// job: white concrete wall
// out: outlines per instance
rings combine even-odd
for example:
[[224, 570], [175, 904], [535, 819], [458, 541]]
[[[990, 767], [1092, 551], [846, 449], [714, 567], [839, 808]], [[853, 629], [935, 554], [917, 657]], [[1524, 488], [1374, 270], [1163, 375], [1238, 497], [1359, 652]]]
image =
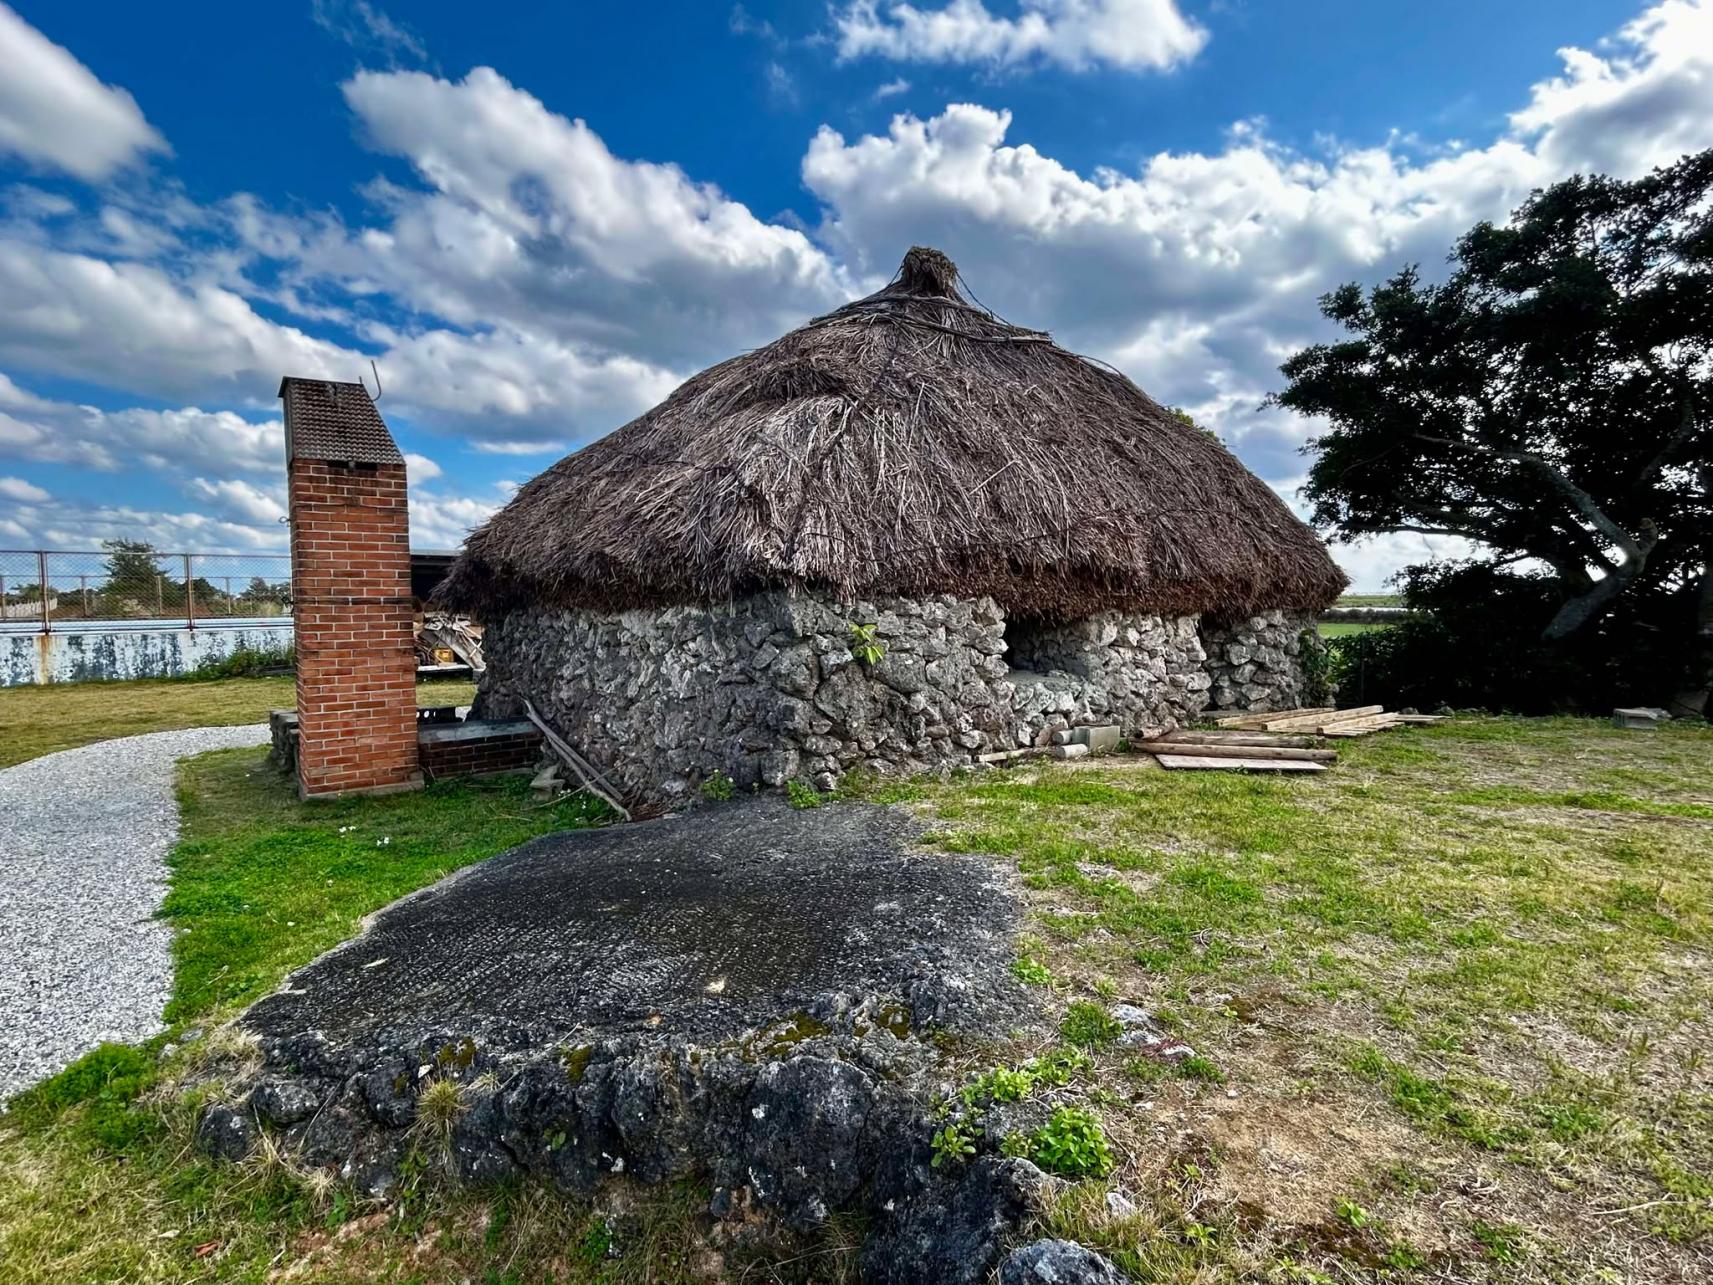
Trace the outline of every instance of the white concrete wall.
[[0, 632], [0, 687], [62, 682], [171, 677], [190, 673], [202, 665], [223, 659], [241, 647], [283, 656], [293, 641], [292, 620], [285, 618], [276, 621], [198, 623], [196, 629], [119, 627], [104, 629], [99, 626], [44, 634], [37, 632]]

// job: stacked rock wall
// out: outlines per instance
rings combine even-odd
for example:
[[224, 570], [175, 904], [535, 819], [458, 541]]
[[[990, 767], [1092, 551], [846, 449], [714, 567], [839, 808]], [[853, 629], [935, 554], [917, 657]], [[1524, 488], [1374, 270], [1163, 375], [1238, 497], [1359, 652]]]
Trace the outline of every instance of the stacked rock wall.
[[[1117, 723], [1125, 735], [1138, 735], [1168, 729], [1195, 719], [1205, 705], [1210, 681], [1204, 666], [1204, 653], [1194, 617], [1176, 618], [1109, 612], [1065, 624], [1045, 626], [1015, 619], [1007, 627], [1008, 658], [1016, 688], [1012, 701], [1019, 714], [1019, 743], [1033, 743], [1042, 723], [1046, 730], [1089, 723]], [[1061, 699], [1052, 709], [1035, 710], [1045, 692], [1068, 692], [1075, 703], [1067, 710]]]
[[1206, 671], [1211, 680], [1210, 703], [1217, 710], [1269, 710], [1297, 708], [1305, 703], [1304, 632], [1316, 628], [1313, 613], [1289, 613], [1276, 610], [1226, 623], [1203, 618], [1200, 637], [1206, 654]]
[[[809, 596], [771, 592], [721, 605], [603, 614], [577, 610], [527, 609], [488, 623], [484, 641], [487, 668], [477, 706], [482, 718], [516, 717], [526, 698], [569, 742], [640, 795], [671, 798], [720, 773], [744, 787], [805, 778], [826, 789], [853, 766], [914, 773], [970, 763], [984, 751], [1041, 743], [1058, 727], [1118, 721], [1126, 734], [1139, 735], [1193, 719], [1205, 704], [1208, 683], [1194, 621], [1109, 614], [1058, 629], [1025, 631], [1028, 671], [1011, 669], [1004, 615], [991, 599], [936, 597], [838, 605]], [[863, 655], [869, 638], [878, 656]]]

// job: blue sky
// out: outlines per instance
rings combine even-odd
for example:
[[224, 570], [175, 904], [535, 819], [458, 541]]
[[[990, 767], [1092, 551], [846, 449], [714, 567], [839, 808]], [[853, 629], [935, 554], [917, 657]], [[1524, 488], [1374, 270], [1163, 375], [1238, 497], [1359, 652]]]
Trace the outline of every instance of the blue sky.
[[[1, 11], [0, 136], [0, 545], [82, 547], [119, 534], [197, 550], [279, 547], [282, 477], [275, 385], [283, 372], [354, 378], [379, 362], [389, 420], [412, 461], [414, 542], [447, 547], [532, 473], [646, 408], [693, 371], [881, 284], [913, 241], [947, 249], [985, 303], [1122, 367], [1160, 400], [1188, 407], [1289, 498], [1313, 425], [1260, 405], [1288, 351], [1325, 335], [1313, 300], [1341, 280], [1372, 281], [1413, 260], [1437, 268], [1453, 238], [1477, 218], [1500, 217], [1533, 187], [1581, 169], [1633, 173], [1713, 143], [1713, 0], [1396, 4], [1211, 0], [834, 0], [830, 3], [468, 4], [316, 0], [260, 6], [17, 2]], [[1335, 552], [1365, 588], [1402, 563], [1456, 549], [1404, 536]]]

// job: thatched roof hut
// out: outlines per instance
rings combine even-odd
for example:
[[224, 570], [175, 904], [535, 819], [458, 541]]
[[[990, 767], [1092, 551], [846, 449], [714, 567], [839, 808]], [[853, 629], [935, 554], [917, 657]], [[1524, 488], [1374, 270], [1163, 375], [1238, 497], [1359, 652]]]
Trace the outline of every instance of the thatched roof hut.
[[1312, 532], [1223, 446], [1155, 402], [1120, 373], [1061, 348], [1045, 333], [1011, 325], [964, 297], [954, 263], [938, 250], [917, 247], [886, 288], [689, 379], [660, 405], [539, 474], [470, 539], [439, 594], [444, 604], [490, 617], [523, 605], [616, 609], [725, 601], [767, 588], [808, 588], [843, 599], [940, 594], [993, 597], [1009, 614], [1072, 620], [1109, 610], [1236, 616], [1268, 609], [1315, 610], [1335, 598], [1346, 580]]

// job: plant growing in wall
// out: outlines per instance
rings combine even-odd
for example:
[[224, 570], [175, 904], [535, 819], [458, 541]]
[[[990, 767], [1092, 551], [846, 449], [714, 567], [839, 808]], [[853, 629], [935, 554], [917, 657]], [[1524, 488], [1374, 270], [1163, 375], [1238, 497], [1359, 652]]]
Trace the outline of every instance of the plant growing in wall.
[[1335, 680], [1336, 658], [1333, 651], [1321, 637], [1317, 629], [1312, 627], [1303, 630], [1299, 639], [1300, 647], [1299, 658], [1304, 684], [1302, 704], [1308, 708], [1333, 704], [1337, 691], [1337, 684]]
[[852, 654], [865, 664], [872, 666], [885, 656], [885, 645], [877, 639], [877, 625], [853, 623], [850, 626]]

